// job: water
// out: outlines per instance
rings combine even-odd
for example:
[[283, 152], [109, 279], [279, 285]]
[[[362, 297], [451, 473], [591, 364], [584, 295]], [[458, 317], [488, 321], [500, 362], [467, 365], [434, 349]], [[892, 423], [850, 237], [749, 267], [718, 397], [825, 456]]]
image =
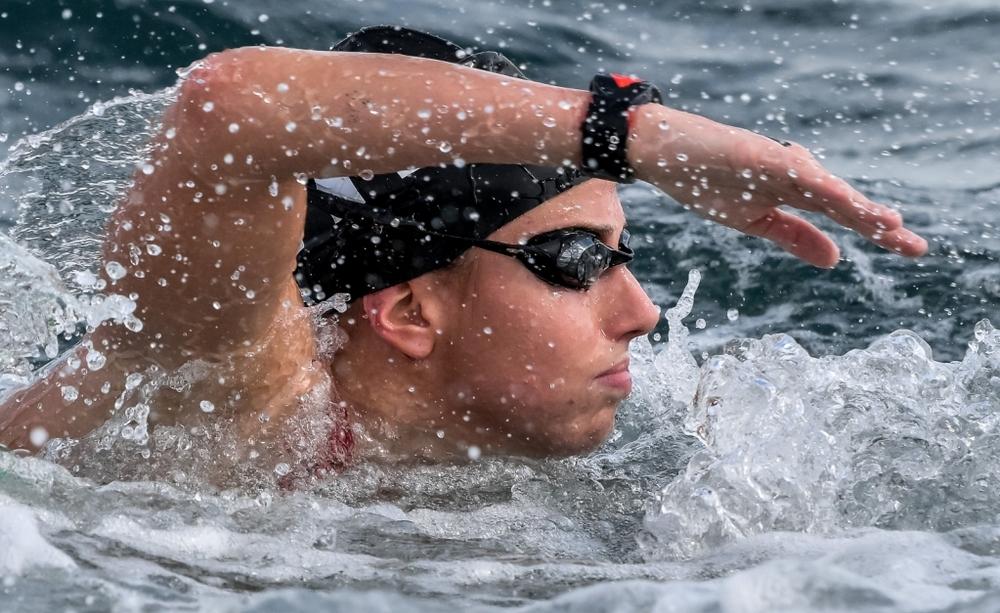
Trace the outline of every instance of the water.
[[[323, 48], [363, 24], [400, 23], [432, 30], [467, 45], [502, 49], [536, 78], [581, 88], [598, 68], [635, 72], [669, 87], [669, 104], [808, 145], [871, 197], [900, 207], [911, 226], [931, 241], [929, 256], [914, 262], [894, 258], [841, 231], [835, 234], [846, 259], [833, 271], [813, 270], [758, 242], [697, 220], [640, 184], [622, 190], [639, 255], [633, 270], [659, 305], [679, 307], [648, 342], [632, 348], [636, 387], [607, 446], [584, 458], [544, 461], [486, 459], [458, 466], [361, 466], [306, 491], [288, 493], [265, 488], [218, 489], [170, 478], [100, 484], [50, 462], [0, 452], [0, 608], [7, 610], [488, 610], [511, 607], [534, 611], [993, 611], [1000, 608], [1000, 518], [997, 409], [1000, 405], [1000, 334], [986, 320], [998, 321], [1000, 192], [997, 7], [983, 0], [917, 1], [578, 2], [400, 3], [138, 2], [94, 1], [0, 6], [0, 166], [0, 390], [18, 385], [77, 340], [86, 325], [109, 319], [130, 326], [130, 299], [105, 295], [94, 284], [102, 226], [171, 92], [174, 70], [217, 48], [260, 43]], [[684, 295], [689, 270], [701, 271]]]

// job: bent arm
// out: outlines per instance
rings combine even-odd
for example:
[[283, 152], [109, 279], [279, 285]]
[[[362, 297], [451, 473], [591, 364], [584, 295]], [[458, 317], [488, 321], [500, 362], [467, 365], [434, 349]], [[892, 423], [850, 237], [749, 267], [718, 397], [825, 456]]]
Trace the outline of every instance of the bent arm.
[[[304, 197], [296, 177], [352, 175], [452, 162], [579, 164], [580, 124], [591, 95], [587, 92], [537, 83], [432, 60], [395, 55], [306, 51], [280, 48], [242, 48], [213, 55], [196, 64], [182, 82], [176, 104], [168, 113], [148, 165], [114, 219], [106, 259], [130, 259], [130, 273], [115, 283], [119, 292], [139, 294], [139, 316], [150, 326], [145, 335], [168, 335], [192, 352], [202, 352], [260, 335], [286, 301], [304, 221]], [[831, 267], [839, 257], [835, 244], [813, 225], [775, 207], [785, 205], [821, 212], [892, 250], [908, 255], [921, 254], [927, 245], [903, 228], [898, 213], [872, 202], [824, 169], [801, 147], [786, 148], [758, 135], [658, 105], [646, 105], [636, 114], [628, 152], [640, 178], [656, 185], [699, 214], [742, 231], [765, 237], [813, 264]], [[158, 256], [149, 255], [148, 241], [157, 241]]]

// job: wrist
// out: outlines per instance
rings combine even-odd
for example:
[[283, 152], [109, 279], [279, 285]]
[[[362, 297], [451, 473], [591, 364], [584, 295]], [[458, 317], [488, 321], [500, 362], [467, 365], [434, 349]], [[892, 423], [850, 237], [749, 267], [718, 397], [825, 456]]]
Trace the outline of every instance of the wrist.
[[660, 104], [648, 104], [632, 109], [630, 120], [631, 128], [629, 132], [627, 154], [629, 163], [635, 171], [637, 179], [652, 183], [662, 180], [676, 165], [669, 160], [666, 144], [679, 134], [676, 125], [682, 117], [680, 113]]

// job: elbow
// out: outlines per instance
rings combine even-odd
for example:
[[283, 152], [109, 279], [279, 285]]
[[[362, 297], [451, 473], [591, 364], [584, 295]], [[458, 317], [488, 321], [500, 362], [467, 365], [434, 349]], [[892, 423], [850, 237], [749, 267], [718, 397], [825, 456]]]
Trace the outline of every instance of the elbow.
[[247, 112], [247, 106], [252, 104], [253, 85], [251, 81], [255, 65], [259, 65], [259, 57], [264, 50], [257, 47], [245, 47], [213, 53], [198, 61], [182, 72], [178, 88], [172, 127], [183, 134], [189, 143], [207, 143], [218, 137], [226, 138], [225, 127], [237, 117]]
[[177, 107], [183, 112], [194, 114], [210, 112], [218, 101], [229, 100], [234, 93], [241, 91], [241, 81], [246, 70], [246, 49], [233, 49], [210, 54], [180, 72], [181, 78], [178, 87]]

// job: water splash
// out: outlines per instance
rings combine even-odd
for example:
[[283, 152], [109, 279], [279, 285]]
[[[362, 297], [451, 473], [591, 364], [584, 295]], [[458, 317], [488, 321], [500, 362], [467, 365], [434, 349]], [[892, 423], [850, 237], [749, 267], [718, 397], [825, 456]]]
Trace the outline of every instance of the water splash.
[[963, 362], [936, 363], [927, 344], [909, 331], [899, 331], [843, 356], [811, 357], [791, 337], [781, 334], [737, 341], [703, 365], [696, 395], [685, 420], [686, 430], [701, 440], [705, 448], [694, 455], [682, 475], [661, 490], [646, 515], [643, 547], [648, 558], [685, 557], [757, 534], [778, 530], [828, 533], [855, 526], [942, 531], [993, 519], [1000, 502], [1000, 479], [997, 465], [998, 433], [1000, 333], [983, 320]]

